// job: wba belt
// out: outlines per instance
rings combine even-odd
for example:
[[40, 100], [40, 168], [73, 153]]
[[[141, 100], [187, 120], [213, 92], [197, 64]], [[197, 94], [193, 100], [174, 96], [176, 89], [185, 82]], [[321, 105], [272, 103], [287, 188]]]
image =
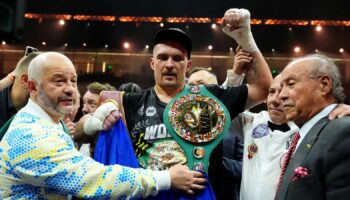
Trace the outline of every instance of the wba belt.
[[226, 107], [212, 94], [203, 86], [190, 86], [186, 85], [184, 89], [170, 101], [165, 109], [163, 116], [164, 122], [168, 130], [175, 140], [182, 147], [185, 152], [190, 169], [204, 171], [208, 173], [209, 160], [212, 150], [218, 145], [229, 128], [230, 116]]

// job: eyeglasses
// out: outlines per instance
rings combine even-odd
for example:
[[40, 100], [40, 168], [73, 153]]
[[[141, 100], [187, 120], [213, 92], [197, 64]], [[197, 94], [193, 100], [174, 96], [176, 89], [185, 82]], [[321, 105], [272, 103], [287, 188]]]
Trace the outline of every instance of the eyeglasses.
[[25, 56], [27, 56], [34, 52], [38, 52], [38, 49], [30, 46], [26, 46], [25, 52]]

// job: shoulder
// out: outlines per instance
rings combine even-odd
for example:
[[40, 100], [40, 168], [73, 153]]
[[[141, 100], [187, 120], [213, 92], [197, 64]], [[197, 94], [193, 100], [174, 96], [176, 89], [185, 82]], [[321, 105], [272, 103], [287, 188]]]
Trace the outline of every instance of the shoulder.
[[[329, 121], [325, 129], [330, 129], [335, 132], [339, 132], [346, 131], [350, 130], [350, 116], [344, 116], [346, 117], [339, 118], [332, 120]], [[335, 128], [337, 129], [334, 129]], [[349, 135], [350, 137], [350, 134]]]

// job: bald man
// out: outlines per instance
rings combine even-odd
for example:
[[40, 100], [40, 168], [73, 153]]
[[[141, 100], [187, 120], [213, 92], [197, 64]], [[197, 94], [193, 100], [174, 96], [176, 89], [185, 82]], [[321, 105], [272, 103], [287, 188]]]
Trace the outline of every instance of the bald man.
[[198, 67], [193, 67], [189, 74], [188, 84], [193, 85], [201, 85], [214, 84], [218, 84], [217, 78], [215, 74], [214, 74], [206, 68]]
[[39, 54], [30, 64], [28, 71], [28, 90], [30, 94], [30, 98], [26, 106], [19, 111], [14, 118], [0, 145], [0, 199], [66, 199], [68, 194], [82, 198], [102, 198], [106, 199], [113, 198], [138, 198], [156, 194], [160, 190], [172, 188], [190, 193], [197, 186], [193, 184], [193, 172], [184, 166], [177, 165], [167, 171], [154, 172], [147, 170], [124, 167], [118, 165], [104, 166], [81, 154], [76, 150], [70, 136], [64, 132], [60, 119], [74, 110], [74, 103], [77, 93], [77, 75], [73, 63], [64, 55], [53, 52]]

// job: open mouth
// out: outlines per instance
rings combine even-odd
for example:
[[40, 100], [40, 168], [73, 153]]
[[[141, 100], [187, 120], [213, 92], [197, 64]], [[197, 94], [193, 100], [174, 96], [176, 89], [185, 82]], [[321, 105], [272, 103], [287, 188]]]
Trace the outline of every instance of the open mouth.
[[60, 101], [60, 103], [62, 103], [64, 105], [70, 106], [68, 105], [73, 105], [73, 99], [62, 99], [58, 101]]

